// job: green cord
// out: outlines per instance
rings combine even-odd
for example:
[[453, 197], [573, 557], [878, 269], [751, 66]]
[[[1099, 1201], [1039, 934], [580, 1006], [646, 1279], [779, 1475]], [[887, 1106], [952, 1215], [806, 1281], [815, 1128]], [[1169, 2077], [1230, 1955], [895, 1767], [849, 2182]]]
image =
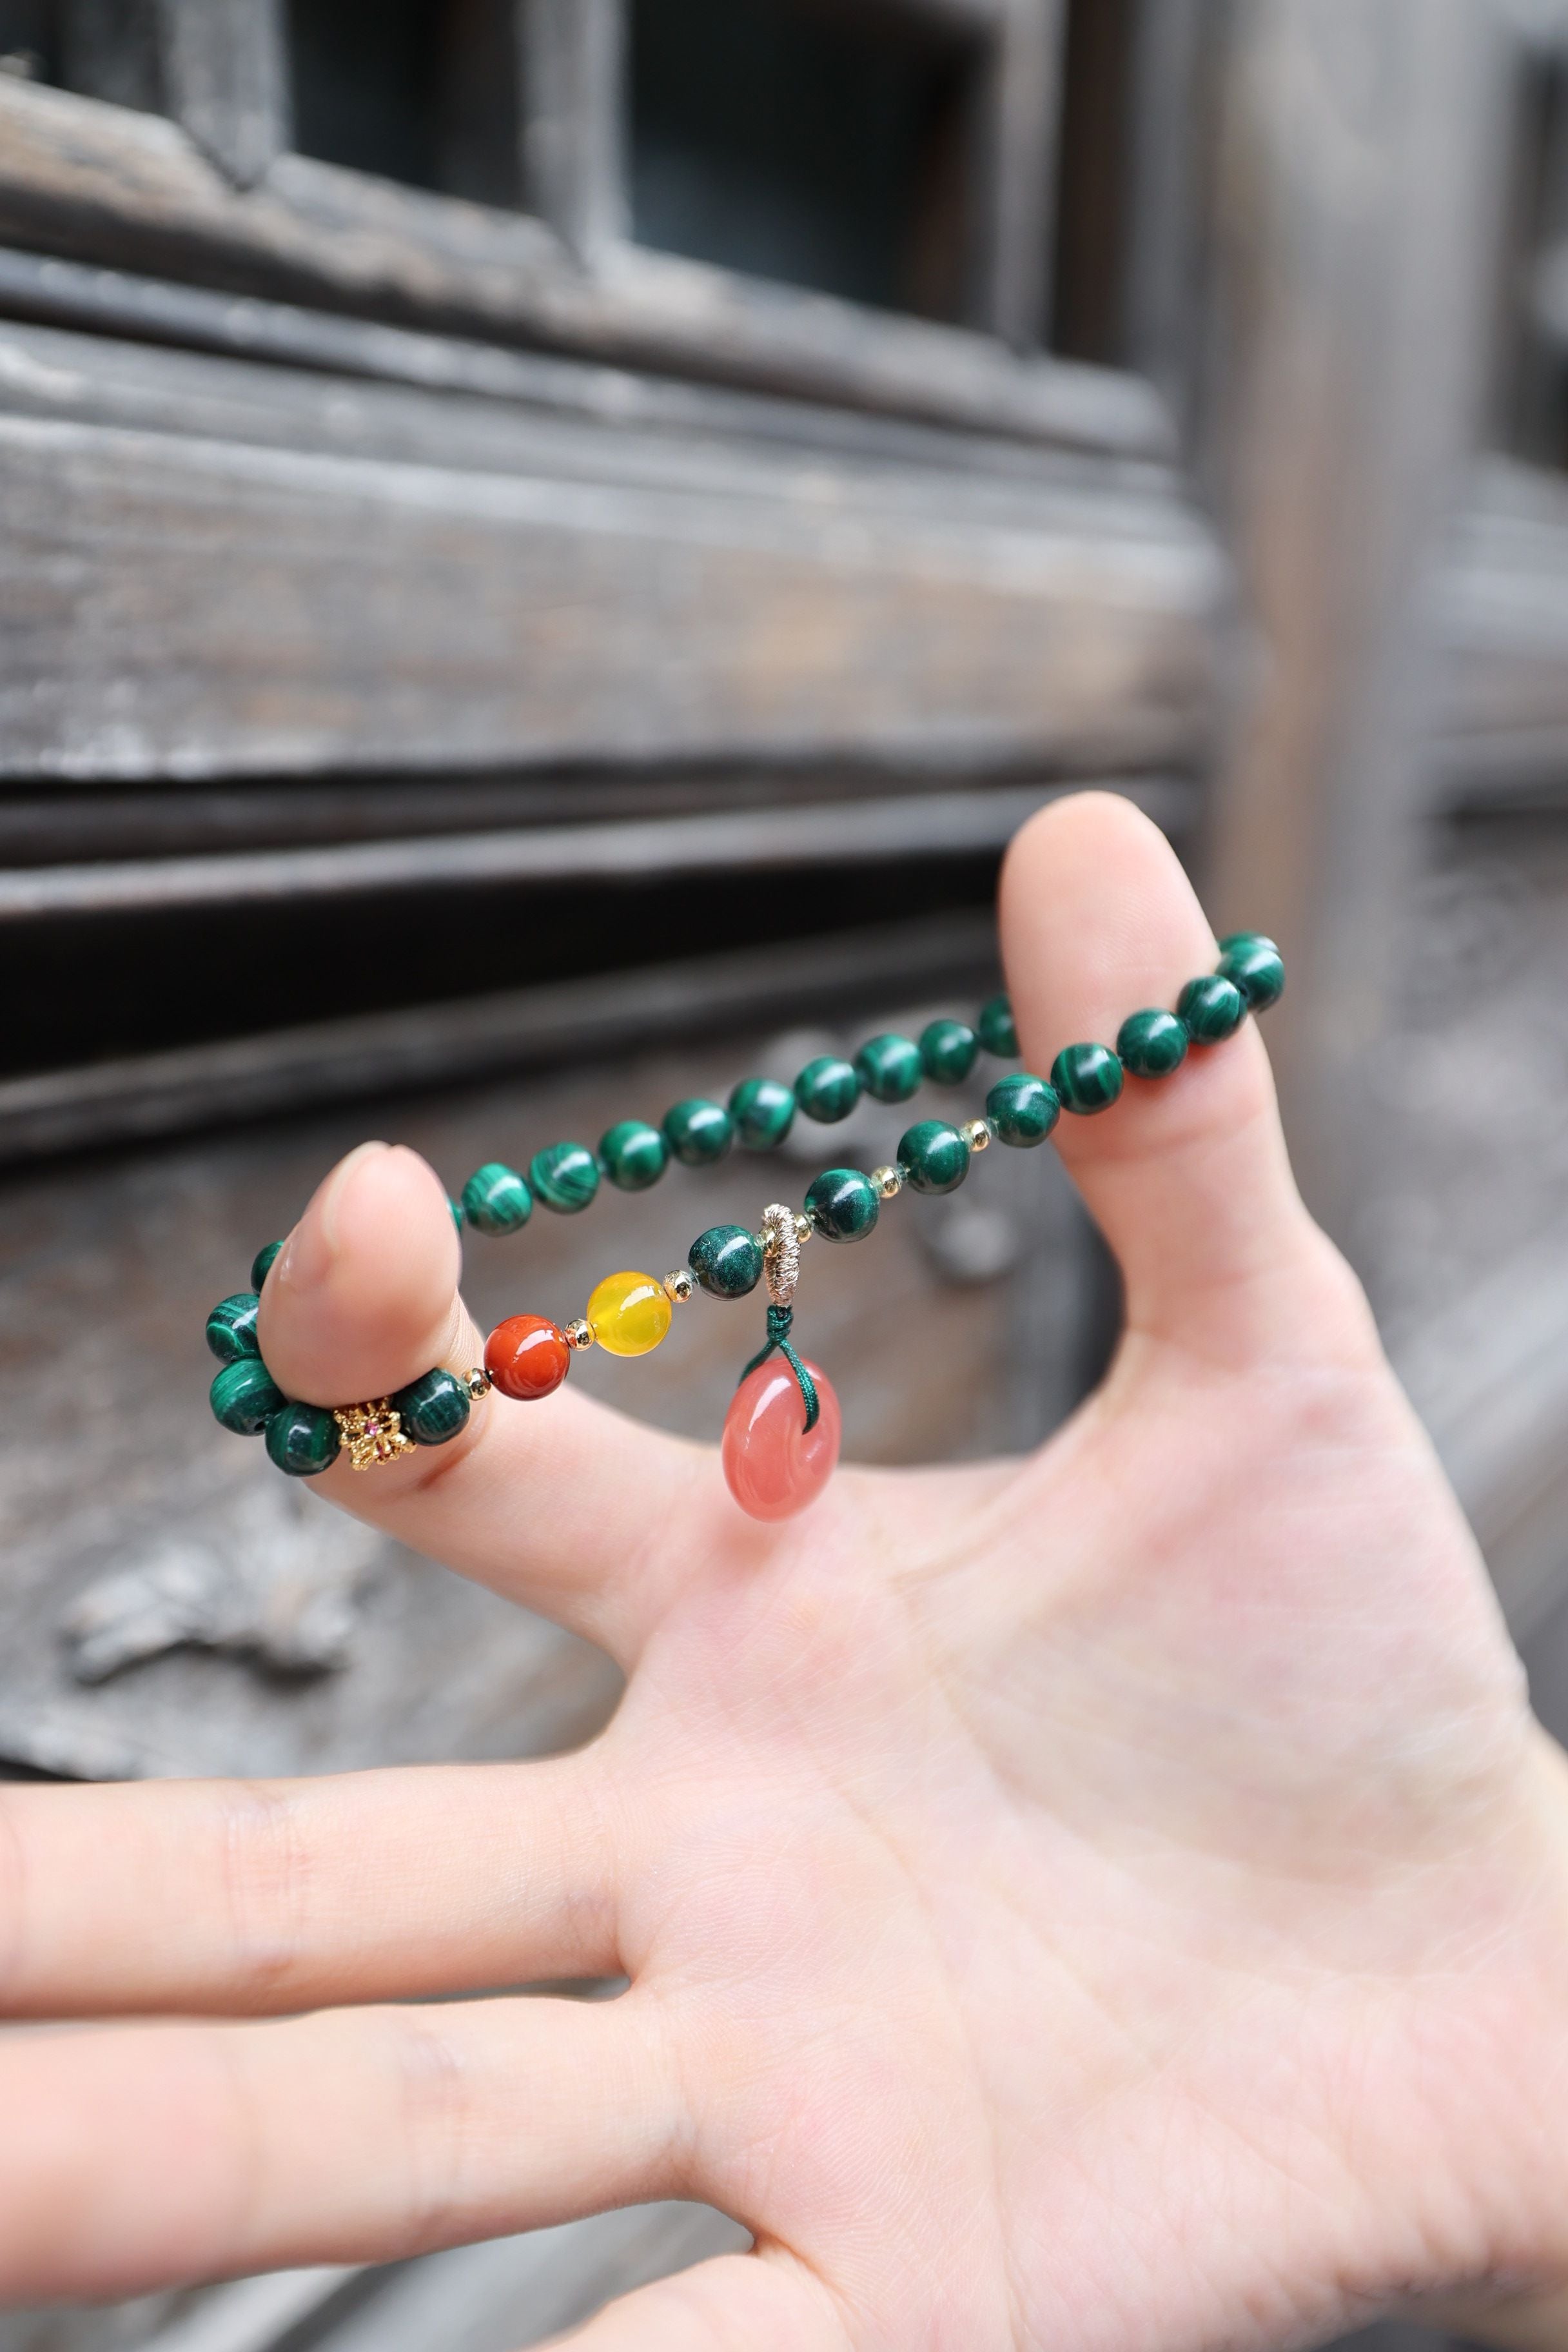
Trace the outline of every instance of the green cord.
[[742, 1381], [777, 1349], [784, 1356], [797, 1382], [806, 1411], [803, 1433], [809, 1434], [818, 1422], [820, 1408], [818, 1394], [810, 1372], [789, 1341], [793, 1319], [793, 1307], [770, 1304], [767, 1309], [767, 1341], [762, 1349], [746, 1364], [740, 1378]]

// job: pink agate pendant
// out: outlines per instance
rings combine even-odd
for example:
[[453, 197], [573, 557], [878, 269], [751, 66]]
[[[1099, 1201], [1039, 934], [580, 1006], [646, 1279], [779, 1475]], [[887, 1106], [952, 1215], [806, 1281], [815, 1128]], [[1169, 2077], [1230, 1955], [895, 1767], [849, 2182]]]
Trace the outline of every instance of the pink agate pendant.
[[721, 1444], [723, 1471], [733, 1498], [752, 1517], [776, 1522], [795, 1516], [815, 1501], [826, 1484], [837, 1461], [841, 1436], [840, 1406], [830, 1382], [815, 1363], [806, 1362], [819, 1398], [819, 1417], [809, 1433], [804, 1430], [805, 1408], [800, 1387], [784, 1356], [774, 1353], [742, 1381], [726, 1415]]

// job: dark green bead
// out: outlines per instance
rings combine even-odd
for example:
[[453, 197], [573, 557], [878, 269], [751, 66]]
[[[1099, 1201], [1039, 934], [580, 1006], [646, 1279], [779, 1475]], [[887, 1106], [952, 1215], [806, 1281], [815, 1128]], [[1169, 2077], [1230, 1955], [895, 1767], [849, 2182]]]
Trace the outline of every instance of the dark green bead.
[[390, 1402], [400, 1417], [400, 1427], [422, 1445], [437, 1446], [451, 1441], [464, 1429], [469, 1418], [471, 1402], [467, 1383], [449, 1370], [436, 1368], [390, 1398]]
[[310, 1477], [324, 1472], [339, 1455], [342, 1435], [331, 1411], [300, 1402], [287, 1402], [266, 1423], [266, 1449], [273, 1464], [288, 1476]]
[[533, 1203], [530, 1188], [521, 1173], [500, 1162], [485, 1164], [469, 1178], [463, 1190], [460, 1202], [468, 1223], [488, 1235], [501, 1236], [521, 1229], [530, 1219]]
[[906, 1181], [914, 1191], [929, 1194], [944, 1194], [954, 1191], [969, 1172], [970, 1148], [956, 1128], [942, 1120], [925, 1120], [910, 1128], [901, 1138], [898, 1150], [898, 1162]]
[[662, 1176], [669, 1161], [669, 1149], [662, 1131], [645, 1121], [631, 1119], [617, 1122], [602, 1136], [599, 1150], [606, 1175], [617, 1189], [631, 1192], [647, 1189]]
[[447, 1207], [458, 1236], [461, 1238], [464, 1229], [464, 1213], [460, 1203], [447, 1197]]
[[908, 1099], [918, 1090], [924, 1074], [920, 1047], [912, 1041], [896, 1034], [883, 1033], [866, 1042], [856, 1057], [856, 1069], [865, 1091], [881, 1103], [898, 1103]]
[[1194, 1044], [1211, 1045], [1230, 1038], [1246, 1017], [1247, 1001], [1235, 982], [1216, 973], [1191, 981], [1181, 992], [1176, 1011]]
[[930, 1024], [921, 1034], [919, 1043], [924, 1074], [935, 1083], [950, 1085], [959, 1084], [968, 1077], [979, 1052], [979, 1040], [975, 1031], [963, 1023], [943, 1017]]
[[738, 1084], [729, 1097], [729, 1110], [739, 1142], [748, 1150], [763, 1150], [774, 1148], [786, 1139], [794, 1121], [796, 1105], [793, 1089], [778, 1081], [764, 1077], [752, 1077]]
[[663, 1130], [674, 1155], [688, 1166], [706, 1165], [721, 1160], [730, 1150], [735, 1132], [729, 1114], [721, 1104], [701, 1098], [686, 1098], [673, 1106], [664, 1118]]
[[1284, 991], [1285, 974], [1282, 958], [1274, 941], [1258, 933], [1235, 933], [1223, 941], [1217, 974], [1234, 982], [1254, 1012], [1265, 1010], [1278, 1002]]
[[725, 1223], [707, 1230], [691, 1244], [688, 1263], [704, 1290], [716, 1298], [736, 1299], [746, 1296], [754, 1289], [763, 1271], [763, 1251], [755, 1235], [742, 1226]]
[[865, 1173], [852, 1169], [828, 1169], [816, 1176], [805, 1195], [805, 1211], [816, 1234], [833, 1242], [852, 1242], [867, 1236], [876, 1225], [879, 1210], [878, 1191]]
[[256, 1332], [258, 1297], [254, 1291], [231, 1296], [219, 1303], [209, 1314], [205, 1328], [206, 1344], [220, 1363], [232, 1363], [243, 1358], [258, 1356], [259, 1350]]
[[208, 1397], [216, 1418], [226, 1429], [242, 1435], [259, 1435], [268, 1419], [287, 1402], [258, 1356], [236, 1360], [219, 1370], [212, 1383]]
[[1063, 1108], [1079, 1115], [1091, 1115], [1107, 1109], [1121, 1094], [1123, 1081], [1121, 1065], [1110, 1049], [1095, 1043], [1081, 1043], [1063, 1048], [1052, 1065], [1050, 1082]]
[[1060, 1106], [1054, 1089], [1040, 1077], [1026, 1073], [1016, 1073], [1003, 1078], [991, 1087], [985, 1100], [985, 1113], [1002, 1144], [1020, 1148], [1033, 1148], [1046, 1139], [1058, 1121]]
[[861, 1093], [860, 1078], [852, 1064], [837, 1056], [820, 1056], [805, 1066], [797, 1076], [793, 1089], [801, 1112], [819, 1123], [834, 1123], [846, 1118], [857, 1108]]
[[251, 1267], [251, 1286], [258, 1294], [263, 1286], [268, 1271], [284, 1245], [281, 1240], [268, 1243], [258, 1254]]
[[535, 1196], [550, 1210], [564, 1214], [577, 1213], [591, 1204], [599, 1188], [600, 1173], [597, 1158], [585, 1145], [567, 1140], [544, 1149], [531, 1160], [527, 1180]]
[[1171, 1074], [1184, 1061], [1190, 1041], [1183, 1021], [1162, 1009], [1147, 1009], [1130, 1015], [1119, 1032], [1116, 1050], [1126, 1069], [1138, 1077], [1155, 1078]]
[[1020, 1049], [1009, 996], [1000, 993], [988, 1002], [979, 1014], [977, 1024], [981, 1042], [988, 1053], [999, 1058], [1015, 1059]]

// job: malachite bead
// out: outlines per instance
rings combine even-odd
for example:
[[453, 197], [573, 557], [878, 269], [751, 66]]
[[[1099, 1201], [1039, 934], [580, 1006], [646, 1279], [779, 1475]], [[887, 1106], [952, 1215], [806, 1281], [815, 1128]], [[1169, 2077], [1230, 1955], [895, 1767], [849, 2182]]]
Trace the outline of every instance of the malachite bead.
[[724, 1158], [731, 1148], [735, 1130], [729, 1114], [721, 1104], [701, 1098], [686, 1098], [673, 1106], [666, 1115], [662, 1127], [673, 1154], [688, 1167], [711, 1164]]
[[918, 1090], [924, 1075], [920, 1047], [912, 1041], [896, 1034], [883, 1033], [867, 1041], [857, 1055], [855, 1066], [865, 1092], [882, 1103], [897, 1103], [909, 1099]]
[[283, 1247], [282, 1240], [268, 1243], [258, 1253], [251, 1268], [251, 1286], [258, 1294], [265, 1283], [268, 1273]]
[[658, 1181], [669, 1163], [669, 1148], [661, 1130], [645, 1121], [631, 1119], [616, 1122], [601, 1139], [599, 1152], [607, 1178], [617, 1189], [627, 1192], [644, 1191]]
[[741, 1082], [731, 1093], [728, 1108], [740, 1145], [751, 1150], [765, 1150], [780, 1145], [790, 1132], [797, 1107], [792, 1088], [772, 1078], [753, 1077]]
[[517, 1171], [498, 1162], [485, 1164], [468, 1180], [461, 1195], [461, 1206], [468, 1223], [491, 1237], [506, 1235], [525, 1226], [531, 1213], [533, 1202], [529, 1185]]
[[237, 1360], [218, 1371], [210, 1387], [209, 1397], [214, 1415], [226, 1429], [241, 1435], [259, 1435], [269, 1418], [288, 1402], [258, 1356]]
[[1265, 1010], [1278, 1002], [1285, 988], [1285, 974], [1282, 958], [1274, 941], [1262, 935], [1244, 932], [1228, 936], [1222, 943], [1217, 974], [1234, 982], [1254, 1012]]
[[1006, 993], [999, 993], [987, 1003], [978, 1016], [977, 1026], [981, 1041], [986, 1051], [996, 1058], [1016, 1059], [1020, 1048], [1010, 1000]]
[[925, 1120], [909, 1129], [900, 1139], [897, 1155], [899, 1167], [907, 1183], [917, 1192], [928, 1194], [944, 1194], [954, 1191], [968, 1174], [971, 1149], [955, 1127], [942, 1120]]
[[1240, 1025], [1247, 1012], [1247, 1001], [1235, 982], [1216, 973], [1188, 982], [1178, 998], [1177, 1013], [1194, 1044], [1211, 1045], [1227, 1040]]
[[564, 1141], [547, 1148], [531, 1159], [527, 1181], [535, 1196], [547, 1207], [557, 1213], [573, 1214], [585, 1209], [596, 1195], [600, 1180], [599, 1163], [594, 1152], [582, 1143]]
[[806, 1065], [795, 1080], [794, 1093], [800, 1110], [818, 1123], [833, 1123], [847, 1118], [856, 1108], [861, 1096], [861, 1083], [854, 1065], [837, 1056], [819, 1056]]
[[1117, 1052], [1126, 1070], [1142, 1078], [1157, 1078], [1173, 1073], [1185, 1058], [1189, 1043], [1186, 1028], [1179, 1018], [1162, 1009], [1148, 1009], [1132, 1013], [1122, 1024], [1117, 1038]]
[[985, 1097], [985, 1112], [1001, 1143], [1017, 1148], [1032, 1148], [1046, 1140], [1058, 1121], [1060, 1107], [1057, 1093], [1045, 1080], [1027, 1073], [1015, 1073], [994, 1083]]
[[1054, 1060], [1049, 1081], [1063, 1108], [1078, 1115], [1092, 1115], [1109, 1108], [1121, 1095], [1123, 1080], [1121, 1066], [1116, 1055], [1098, 1043], [1082, 1043], [1065, 1047]]
[[205, 1335], [207, 1347], [219, 1362], [226, 1364], [259, 1354], [256, 1330], [258, 1297], [254, 1291], [233, 1295], [216, 1305], [206, 1319]]
[[921, 1032], [919, 1046], [925, 1076], [937, 1084], [958, 1085], [968, 1077], [977, 1057], [980, 1042], [975, 1031], [963, 1023], [946, 1018], [933, 1021]]
[[342, 1431], [331, 1410], [298, 1402], [288, 1402], [268, 1420], [265, 1432], [266, 1449], [273, 1464], [288, 1476], [312, 1477], [327, 1470], [337, 1457], [342, 1444]]
[[805, 1195], [805, 1212], [816, 1234], [833, 1242], [854, 1242], [868, 1235], [877, 1224], [879, 1208], [878, 1191], [865, 1172], [851, 1169], [829, 1169], [816, 1175]]
[[755, 1235], [743, 1227], [725, 1223], [707, 1230], [693, 1243], [687, 1260], [702, 1288], [713, 1297], [731, 1300], [747, 1296], [755, 1288], [763, 1270], [763, 1251]]
[[458, 1234], [461, 1238], [464, 1229], [465, 1222], [462, 1205], [448, 1196], [447, 1204]]
[[452, 1440], [464, 1429], [469, 1417], [471, 1402], [467, 1382], [447, 1369], [436, 1368], [390, 1398], [391, 1406], [400, 1415], [400, 1427], [422, 1445], [439, 1446]]

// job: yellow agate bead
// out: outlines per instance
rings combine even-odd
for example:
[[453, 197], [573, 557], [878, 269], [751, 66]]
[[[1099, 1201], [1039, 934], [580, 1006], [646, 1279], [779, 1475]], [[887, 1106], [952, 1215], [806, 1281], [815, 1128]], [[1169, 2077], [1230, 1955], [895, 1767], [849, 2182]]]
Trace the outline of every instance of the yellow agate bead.
[[613, 1355], [634, 1358], [653, 1350], [667, 1337], [672, 1319], [672, 1303], [662, 1284], [651, 1275], [625, 1270], [607, 1276], [596, 1286], [589, 1300], [586, 1318], [596, 1342]]

